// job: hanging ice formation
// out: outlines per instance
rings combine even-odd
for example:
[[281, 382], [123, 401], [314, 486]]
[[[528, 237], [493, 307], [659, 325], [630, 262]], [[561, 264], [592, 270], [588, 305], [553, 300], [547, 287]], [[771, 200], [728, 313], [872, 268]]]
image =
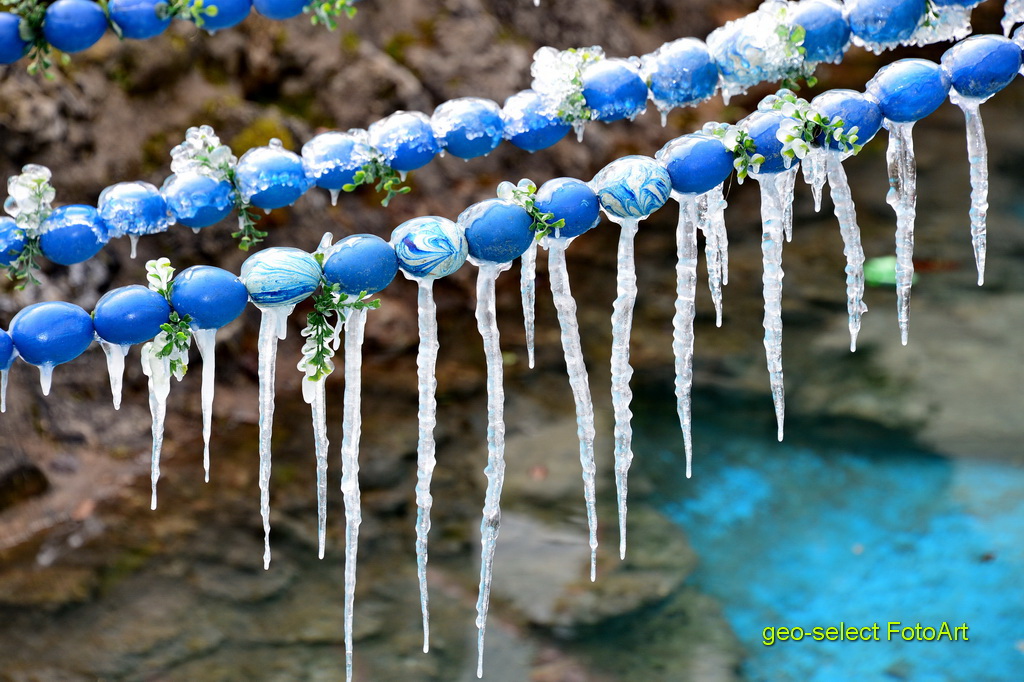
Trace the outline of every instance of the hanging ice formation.
[[203, 463], [204, 469], [204, 480], [209, 483], [210, 473], [210, 441], [212, 433], [212, 418], [215, 387], [216, 362], [215, 351], [217, 329], [193, 329], [193, 336], [202, 361], [201, 406], [203, 425], [202, 429], [204, 445]]
[[521, 256], [521, 295], [524, 318], [524, 326], [529, 369], [533, 369], [535, 365], [535, 319], [537, 243], [533, 242]]
[[720, 184], [696, 197], [697, 219], [697, 226], [705, 237], [705, 249], [709, 288], [716, 313], [716, 326], [721, 328], [723, 318], [722, 287], [728, 284], [728, 237], [724, 215], [727, 203], [724, 197], [724, 186]]
[[105, 355], [111, 389], [113, 406], [115, 410], [119, 410], [121, 405], [123, 377], [125, 365], [125, 359], [130, 347], [126, 345], [114, 344], [99, 338], [99, 343]]

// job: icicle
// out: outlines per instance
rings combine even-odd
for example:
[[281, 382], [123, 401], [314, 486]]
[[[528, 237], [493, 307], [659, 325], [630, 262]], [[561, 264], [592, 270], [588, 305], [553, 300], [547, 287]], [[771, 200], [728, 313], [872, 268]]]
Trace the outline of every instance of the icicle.
[[362, 348], [367, 310], [351, 310], [345, 322], [344, 362], [345, 383], [343, 417], [342, 464], [342, 489], [345, 509], [346, 525], [345, 552], [345, 621], [346, 681], [351, 682], [353, 663], [353, 615], [356, 579], [356, 565], [359, 527], [361, 523], [360, 494], [358, 481], [359, 465], [358, 459], [361, 430], [361, 382]]
[[978, 98], [964, 97], [951, 90], [949, 99], [964, 112], [967, 134], [968, 157], [970, 165], [971, 205], [970, 213], [972, 242], [978, 273], [978, 286], [982, 285], [984, 281], [987, 239], [986, 230], [988, 203], [988, 153], [983, 122], [980, 113], [980, 106], [984, 100]]
[[521, 262], [521, 293], [529, 368], [533, 369], [535, 365], [535, 305], [536, 295], [535, 291], [537, 244], [535, 240], [522, 255]]
[[315, 381], [311, 381], [305, 376], [302, 381], [303, 399], [311, 408], [315, 447], [317, 492], [318, 526], [318, 555], [320, 559], [324, 559], [326, 537], [327, 487], [327, 473], [329, 441], [327, 435], [326, 393], [325, 388], [326, 375]]
[[203, 362], [202, 374], [201, 400], [203, 424], [204, 454], [204, 463], [205, 481], [209, 483], [210, 475], [210, 442], [212, 430], [212, 411], [215, 388], [215, 377], [216, 361], [215, 357], [216, 329], [193, 329], [193, 336]]
[[696, 197], [696, 216], [697, 226], [705, 236], [705, 248], [709, 287], [716, 312], [716, 326], [722, 327], [722, 286], [727, 283], [728, 263], [728, 238], [725, 228], [724, 212], [725, 202], [721, 185]]
[[505, 467], [504, 458], [505, 436], [504, 410], [503, 368], [498, 329], [496, 320], [495, 281], [499, 274], [511, 266], [507, 263], [500, 264], [485, 262], [479, 264], [476, 315], [478, 329], [483, 341], [487, 367], [488, 425], [487, 435], [488, 459], [485, 471], [487, 482], [481, 527], [481, 541], [482, 549], [481, 576], [477, 607], [478, 647], [477, 677], [483, 677], [483, 657], [486, 622], [492, 581], [494, 556], [500, 524], [500, 497], [503, 484]]
[[149, 404], [152, 421], [151, 484], [151, 509], [155, 510], [157, 506], [157, 485], [160, 475], [160, 460], [164, 435], [164, 425], [166, 414], [166, 406], [170, 388], [171, 371], [170, 366], [170, 357], [157, 357], [152, 350], [152, 341], [142, 347], [142, 367], [145, 374], [149, 379]]
[[101, 339], [98, 339], [106, 358], [114, 410], [119, 410], [121, 405], [123, 377], [126, 356], [130, 346], [114, 344]]
[[[707, 202], [707, 195], [682, 195], [673, 193], [673, 198], [681, 205], [676, 234], [677, 248], [677, 293], [673, 323], [673, 349], [675, 360], [675, 389], [677, 401], [677, 411], [684, 439], [687, 478], [691, 477], [692, 443], [691, 414], [692, 363], [694, 342], [693, 325], [695, 310], [697, 251], [696, 228], [700, 221], [698, 207], [702, 201]], [[622, 539], [620, 554], [624, 552], [624, 530], [625, 490], [624, 484], [620, 494], [620, 535]], [[713, 268], [709, 261], [709, 274]], [[712, 250], [708, 247], [709, 257]]]
[[793, 202], [798, 166], [795, 162], [789, 169], [777, 174], [777, 181], [779, 183], [779, 191], [786, 242], [791, 242], [793, 234]]
[[50, 364], [39, 365], [40, 377], [40, 383], [42, 392], [44, 396], [48, 396], [52, 385], [52, 377], [54, 369], [54, 365]]
[[435, 304], [432, 291], [433, 279], [418, 278], [418, 321], [420, 340], [417, 357], [419, 401], [418, 412], [417, 482], [416, 489], [417, 515], [416, 534], [417, 567], [424, 635], [423, 652], [429, 652], [429, 597], [426, 573], [428, 557], [428, 537], [431, 525], [430, 514], [432, 503], [430, 485], [436, 462], [434, 432], [436, 424], [436, 363], [439, 347]]
[[[826, 168], [829, 150], [824, 147], [811, 147], [810, 151], [800, 162], [805, 183], [811, 187], [815, 212], [820, 212], [821, 208], [822, 195], [827, 173]], [[791, 241], [791, 238], [787, 237], [787, 241]]]
[[887, 149], [887, 158], [890, 188], [886, 200], [894, 209], [897, 221], [896, 238], [896, 271], [898, 306], [898, 320], [902, 344], [907, 346], [909, 333], [909, 312], [911, 289], [914, 271], [913, 261], [914, 237], [914, 227], [916, 215], [916, 168], [912, 135], [914, 122], [895, 122], [884, 118], [883, 125], [889, 132], [889, 145]]
[[139, 240], [139, 235], [133, 234], [128, 234], [131, 246], [130, 251], [130, 258], [134, 260], [137, 256], [137, 247]]
[[6, 413], [6, 397], [8, 381], [8, 370], [0, 370], [0, 413]]
[[827, 176], [836, 217], [839, 223], [846, 258], [847, 294], [849, 325], [851, 340], [851, 352], [856, 351], [856, 343], [861, 325], [861, 315], [868, 310], [863, 301], [864, 289], [864, 253], [855, 208], [847, 176], [842, 165], [843, 152], [831, 149], [827, 151], [826, 162]]
[[762, 241], [764, 304], [764, 317], [763, 324], [765, 331], [764, 342], [772, 394], [776, 412], [779, 442], [783, 439], [785, 403], [782, 362], [782, 324], [781, 305], [783, 272], [782, 267], [782, 251], [784, 227], [784, 200], [783, 193], [791, 186], [783, 173], [768, 175], [754, 175], [760, 186], [762, 224], [763, 228]]
[[201, 233], [202, 229], [203, 228], [192, 228], [192, 230], [193, 234], [198, 235]]
[[270, 509], [269, 486], [272, 466], [271, 443], [274, 409], [276, 370], [276, 361], [278, 341], [284, 338], [287, 328], [287, 318], [295, 306], [294, 305], [277, 307], [259, 307], [262, 315], [258, 340], [259, 362], [258, 366], [260, 411], [259, 422], [259, 484], [261, 496], [261, 513], [265, 535], [264, 568], [268, 570], [271, 558], [270, 547]]
[[341, 190], [336, 189], [329, 190], [331, 202], [331, 206], [336, 206]]
[[587, 371], [582, 352], [579, 327], [576, 315], [576, 303], [571, 293], [564, 251], [572, 240], [548, 236], [541, 244], [548, 249], [549, 277], [553, 301], [557, 312], [561, 333], [561, 341], [576, 410], [578, 436], [580, 443], [580, 457], [583, 473], [585, 499], [587, 511], [591, 556], [590, 577], [593, 582], [596, 578], [597, 523], [596, 514], [596, 469], [594, 451], [595, 428], [594, 423], [594, 411]]

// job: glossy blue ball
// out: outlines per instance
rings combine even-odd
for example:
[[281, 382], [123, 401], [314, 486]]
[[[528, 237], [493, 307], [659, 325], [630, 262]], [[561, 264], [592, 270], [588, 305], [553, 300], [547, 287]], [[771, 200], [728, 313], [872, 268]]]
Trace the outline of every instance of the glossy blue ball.
[[700, 133], [694, 133], [679, 137], [671, 141], [656, 153], [656, 159], [667, 169], [672, 185], [673, 191], [682, 194], [701, 194], [715, 188], [726, 180], [733, 170], [734, 155], [726, 148], [719, 138]]
[[142, 285], [131, 285], [111, 290], [99, 299], [93, 312], [93, 322], [96, 333], [103, 340], [116, 345], [125, 346], [143, 343], [152, 340], [161, 330], [162, 325], [168, 323], [171, 309], [164, 296]]
[[531, 153], [552, 146], [565, 137], [572, 127], [556, 116], [556, 112], [550, 111], [541, 96], [533, 90], [525, 90], [509, 97], [506, 101], [502, 110], [502, 116], [504, 123], [504, 137], [513, 145]]
[[[203, 16], [201, 28], [212, 33], [223, 29], [232, 27], [240, 23], [249, 15], [252, 4], [250, 0], [204, 0], [203, 7], [217, 7], [217, 14], [213, 16]], [[194, 0], [190, 4], [194, 4]]]
[[435, 136], [428, 117], [420, 112], [399, 111], [372, 124], [368, 130], [370, 144], [382, 155], [384, 162], [394, 170], [402, 172], [418, 169], [431, 161], [441, 148]]
[[768, 175], [778, 173], [787, 169], [786, 162], [781, 153], [784, 145], [777, 137], [779, 125], [788, 119], [780, 111], [773, 111], [756, 112], [743, 119], [739, 124], [753, 140], [756, 147], [756, 153], [762, 155], [765, 159], [756, 174], [761, 175]]
[[457, 221], [463, 229], [468, 245], [468, 255], [478, 263], [507, 263], [522, 255], [533, 242], [535, 235], [532, 229], [533, 220], [530, 214], [521, 206], [510, 201], [494, 198], [473, 204], [461, 213]]
[[258, 13], [270, 19], [277, 20], [284, 20], [292, 18], [301, 14], [304, 8], [308, 4], [308, 0], [252, 0], [253, 6]]
[[644, 156], [632, 155], [614, 161], [601, 170], [590, 183], [606, 213], [613, 217], [623, 219], [642, 219], [661, 208], [669, 198], [671, 187], [671, 182], [668, 172], [653, 159]]
[[867, 93], [878, 101], [884, 117], [895, 122], [913, 122], [928, 116], [946, 99], [950, 85], [950, 78], [941, 67], [933, 62], [922, 59], [901, 59], [884, 67], [867, 83]]
[[171, 17], [161, 18], [158, 13], [158, 5], [167, 5], [166, 0], [110, 0], [108, 7], [111, 22], [120, 30], [122, 37], [129, 39], [146, 39], [154, 37], [164, 32], [169, 26], [171, 22]]
[[80, 52], [87, 49], [100, 40], [107, 28], [107, 17], [100, 5], [90, 0], [58, 0], [46, 9], [43, 25], [43, 31], [46, 41], [55, 48], [63, 52], [72, 53]]
[[192, 229], [200, 229], [217, 223], [230, 214], [235, 208], [235, 192], [231, 183], [225, 180], [219, 180], [197, 173], [173, 174], [164, 181], [161, 191], [169, 209], [179, 224]]
[[500, 107], [491, 100], [472, 97], [452, 99], [440, 105], [434, 112], [431, 118], [431, 124], [436, 137], [443, 148], [449, 153], [459, 158], [467, 159], [476, 158], [487, 154], [499, 145], [503, 137], [503, 124]]
[[710, 98], [718, 87], [719, 71], [704, 42], [694, 38], [683, 38], [665, 44], [656, 51], [641, 58], [641, 73], [648, 84], [653, 101], [664, 111], [677, 107], [690, 106]]
[[20, 28], [21, 18], [13, 13], [5, 12], [0, 12], [0, 64], [8, 64], [16, 62], [24, 56], [29, 48], [29, 43], [20, 36]]
[[106, 226], [110, 239], [128, 235], [139, 235], [152, 234], [164, 231], [171, 223], [171, 216], [164, 199], [157, 188], [147, 182], [123, 182], [107, 187], [101, 192], [98, 203], [99, 214]]
[[188, 316], [192, 327], [196, 329], [218, 329], [234, 321], [243, 311], [248, 301], [248, 292], [240, 279], [233, 274], [218, 267], [200, 265], [187, 268], [176, 275], [172, 282], [170, 301], [173, 308], [181, 318]]
[[92, 319], [88, 313], [79, 306], [64, 302], [43, 302], [31, 305], [18, 312], [12, 320], [9, 333], [20, 356], [30, 364], [38, 366], [63, 364], [81, 355], [92, 343], [95, 333]]
[[991, 35], [975, 35], [957, 43], [944, 54], [941, 60], [942, 66], [951, 76], [951, 87], [961, 96], [979, 99], [986, 99], [1007, 86], [1017, 75], [1020, 70], [1022, 59], [1021, 48], [1012, 41], [1001, 36]]
[[463, 265], [468, 255], [468, 244], [462, 229], [455, 223], [448, 219], [436, 216], [422, 216], [403, 222], [392, 233], [390, 242], [398, 257], [400, 269], [410, 277], [426, 279], [435, 279], [452, 274]]
[[324, 265], [324, 277], [327, 282], [339, 285], [341, 292], [350, 296], [358, 296], [364, 292], [369, 295], [382, 290], [391, 283], [398, 271], [398, 259], [395, 251], [389, 243], [379, 237], [369, 234], [356, 234], [343, 238], [328, 250], [328, 257]]
[[17, 259], [24, 249], [26, 241], [23, 231], [17, 225], [14, 219], [9, 217], [0, 217], [0, 266], [8, 266]]
[[246, 288], [253, 303], [261, 308], [292, 306], [307, 298], [319, 287], [322, 277], [322, 268], [313, 256], [299, 249], [288, 247], [273, 247], [258, 252], [249, 257], [242, 264], [240, 278]]
[[93, 257], [109, 240], [107, 228], [96, 209], [86, 205], [69, 205], [55, 209], [42, 225], [44, 231], [40, 238], [40, 248], [44, 256], [53, 262], [62, 265], [71, 265], [83, 262]]
[[907, 39], [916, 31], [926, 13], [926, 0], [847, 0], [844, 4], [852, 33], [866, 43], [881, 46], [891, 46]]
[[306, 174], [301, 157], [293, 152], [284, 149], [277, 140], [273, 140], [269, 146], [250, 149], [239, 160], [235, 170], [237, 188], [243, 200], [258, 208], [269, 210], [291, 205], [309, 189], [312, 183]]
[[581, 76], [583, 86], [582, 93], [588, 107], [592, 110], [595, 119], [608, 122], [624, 119], [633, 119], [645, 110], [648, 93], [648, 89], [636, 65], [624, 59], [605, 59], [586, 66], [583, 70]]
[[557, 230], [558, 238], [570, 238], [575, 237], [595, 227], [600, 221], [600, 203], [597, 196], [588, 184], [574, 178], [560, 177], [545, 182], [537, 191], [535, 198], [535, 206], [540, 212], [553, 214], [553, 221], [564, 220], [566, 224]]
[[6, 331], [0, 329], [0, 371], [7, 371], [11, 366], [15, 358], [15, 349], [12, 338]]
[[[837, 117], [842, 119], [844, 132], [857, 127], [858, 144], [865, 144], [873, 138], [882, 126], [882, 113], [876, 101], [854, 90], [837, 89], [827, 91], [814, 98], [811, 102], [813, 109], [830, 119]], [[840, 149], [839, 143], [831, 137], [826, 138], [823, 133], [818, 139], [818, 143], [833, 149]]]
[[307, 177], [319, 187], [330, 190], [341, 191], [345, 185], [353, 183], [355, 174], [372, 159], [373, 153], [368, 143], [368, 137], [365, 131], [350, 131], [345, 133], [332, 131], [316, 135], [302, 147], [301, 154]]
[[806, 62], [836, 62], [841, 59], [850, 39], [851, 31], [849, 23], [843, 14], [843, 7], [833, 0], [803, 0], [792, 5], [788, 20], [788, 24], [801, 27], [806, 31], [802, 46], [805, 51], [803, 58]]

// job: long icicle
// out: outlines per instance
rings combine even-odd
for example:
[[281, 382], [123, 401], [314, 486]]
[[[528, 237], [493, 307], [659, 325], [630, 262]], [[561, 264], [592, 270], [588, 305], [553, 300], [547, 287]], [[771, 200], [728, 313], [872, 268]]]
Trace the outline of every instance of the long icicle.
[[820, 212], [824, 185], [827, 177], [827, 158], [831, 151], [825, 147], [813, 146], [804, 158], [800, 161], [800, 165], [805, 183], [811, 187], [815, 212]]
[[912, 133], [914, 122], [895, 122], [884, 118], [883, 125], [889, 132], [889, 142], [886, 154], [890, 187], [886, 200], [894, 209], [897, 221], [896, 234], [896, 274], [898, 305], [898, 320], [902, 344], [907, 346], [909, 334], [909, 318], [911, 289], [914, 273], [913, 257], [916, 210], [916, 169]]
[[0, 370], [0, 413], [6, 413], [6, 397], [8, 381], [8, 370]]
[[97, 337], [106, 359], [114, 409], [119, 411], [122, 401], [122, 390], [125, 359], [130, 347], [111, 343]]
[[367, 310], [354, 309], [349, 313], [345, 323], [344, 358], [345, 387], [344, 391], [341, 489], [343, 493], [346, 522], [345, 555], [345, 612], [346, 681], [351, 682], [353, 669], [353, 615], [356, 580], [356, 567], [359, 527], [361, 523], [360, 493], [358, 480], [359, 466], [358, 456], [361, 432], [361, 382], [362, 350]]
[[203, 424], [204, 454], [203, 459], [205, 482], [210, 482], [210, 443], [212, 432], [212, 417], [215, 386], [216, 360], [215, 353], [216, 335], [217, 329], [194, 329], [192, 334], [202, 360], [202, 373], [201, 400]]
[[483, 341], [487, 371], [487, 397], [488, 427], [487, 432], [488, 458], [485, 472], [487, 483], [481, 526], [481, 542], [482, 548], [481, 575], [477, 607], [478, 647], [477, 678], [483, 677], [483, 655], [487, 616], [492, 582], [494, 557], [500, 525], [500, 496], [503, 485], [505, 468], [504, 455], [505, 440], [503, 368], [496, 317], [495, 284], [497, 276], [510, 266], [506, 263], [500, 264], [485, 262], [479, 264], [476, 315], [478, 329]]
[[596, 509], [596, 467], [594, 451], [595, 429], [594, 409], [586, 366], [584, 361], [576, 312], [576, 303], [571, 293], [565, 257], [565, 250], [572, 239], [548, 236], [541, 244], [548, 249], [548, 256], [550, 287], [560, 326], [561, 339], [570, 385], [574, 399], [577, 421], [577, 432], [580, 445], [580, 459], [582, 467], [591, 552], [590, 581], [596, 581], [597, 524]]
[[[694, 320], [698, 254], [696, 232], [698, 221], [698, 204], [705, 195], [700, 196], [673, 194], [680, 207], [676, 233], [677, 249], [677, 263], [676, 267], [677, 283], [675, 309], [673, 320], [673, 349], [675, 361], [675, 390], [677, 402], [677, 411], [683, 435], [686, 460], [686, 477], [691, 477], [692, 446], [691, 409], [692, 367], [694, 341], [693, 326]], [[620, 509], [625, 509], [625, 489], [620, 500]], [[620, 524], [624, 525], [625, 519], [620, 516]], [[713, 267], [709, 262], [708, 267], [710, 273]], [[623, 538], [625, 534], [623, 527], [620, 531]]]
[[418, 428], [416, 501], [417, 505], [416, 542], [417, 568], [423, 626], [423, 653], [429, 652], [429, 596], [427, 582], [428, 537], [431, 526], [430, 516], [432, 504], [430, 488], [434, 468], [436, 464], [434, 431], [436, 424], [436, 364], [439, 347], [435, 304], [432, 289], [434, 280], [421, 278], [416, 280], [418, 285], [418, 321], [420, 341], [417, 357], [419, 402], [418, 407]]
[[708, 283], [716, 313], [716, 326], [721, 327], [723, 318], [722, 295], [722, 287], [728, 282], [728, 238], [725, 227], [724, 210], [726, 205], [721, 184], [715, 188], [696, 197], [697, 217], [697, 226], [705, 237], [705, 250], [708, 275]]
[[867, 307], [863, 301], [865, 284], [864, 275], [864, 267], [865, 257], [853, 199], [848, 179], [842, 164], [844, 152], [831, 149], [827, 151], [826, 162], [827, 176], [835, 215], [838, 221], [844, 245], [844, 253], [846, 257], [846, 284], [851, 352], [855, 351], [857, 339], [861, 326], [861, 318]]
[[533, 369], [535, 365], [535, 338], [536, 262], [538, 245], [536, 239], [521, 256], [521, 294], [524, 319], [525, 334], [529, 368]]
[[171, 374], [170, 365], [170, 359], [166, 357], [158, 357], [150, 350], [152, 341], [143, 347], [142, 354], [142, 368], [148, 378], [149, 392], [149, 404], [152, 421], [151, 425], [152, 437], [151, 466], [151, 509], [155, 510], [157, 506], [157, 486], [160, 476], [160, 461], [164, 434], [167, 400], [169, 394]]
[[782, 192], [789, 186], [783, 173], [769, 175], [753, 175], [759, 184], [761, 200], [764, 315], [763, 324], [765, 332], [764, 343], [772, 395], [777, 419], [778, 440], [783, 441], [784, 427], [785, 400], [782, 362], [782, 326], [781, 305], [783, 272], [782, 267], [782, 252], [784, 233], [784, 213]]
[[779, 195], [784, 201], [781, 205], [786, 242], [791, 242], [793, 235], [793, 198], [795, 190], [798, 169], [798, 165], [794, 163], [789, 169], [777, 174], [777, 183], [779, 183]]
[[323, 376], [312, 382], [307, 376], [302, 379], [303, 400], [310, 405], [314, 439], [316, 470], [318, 525], [318, 558], [323, 559], [325, 555], [327, 516], [327, 478], [329, 443], [327, 430], [326, 389], [326, 376]]
[[985, 100], [958, 95], [955, 91], [951, 91], [950, 96], [951, 101], [962, 109], [965, 118], [971, 189], [971, 204], [970, 213], [972, 242], [978, 273], [978, 286], [982, 285], [984, 281], [987, 245], [987, 221], [989, 181], [988, 174], [988, 153], [984, 127], [980, 112], [980, 106]]

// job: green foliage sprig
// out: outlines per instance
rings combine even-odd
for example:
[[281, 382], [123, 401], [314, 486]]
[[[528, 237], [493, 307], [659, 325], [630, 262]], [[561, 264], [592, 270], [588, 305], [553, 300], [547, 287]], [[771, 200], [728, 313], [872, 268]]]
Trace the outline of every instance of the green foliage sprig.
[[343, 16], [350, 19], [354, 17], [357, 11], [354, 5], [354, 0], [313, 0], [303, 9], [305, 13], [311, 14], [310, 20], [313, 25], [323, 24], [328, 30], [333, 31], [338, 28], [337, 18]]
[[[351, 297], [339, 291], [339, 285], [324, 282], [320, 292], [313, 296], [313, 311], [307, 314], [307, 325], [301, 333], [306, 340], [302, 348], [302, 359], [298, 364], [298, 369], [304, 372], [308, 381], [315, 382], [323, 380], [334, 371], [333, 358], [340, 344], [340, 330], [350, 310], [378, 309], [380, 305], [380, 299], [366, 300], [367, 292], [361, 292], [357, 297]], [[322, 260], [324, 254], [318, 253], [318, 260]]]
[[[180, 381], [188, 370], [188, 352], [192, 341], [191, 317], [187, 315], [181, 318], [173, 308], [168, 322], [161, 325], [161, 331], [146, 347], [146, 351], [155, 358], [167, 361], [172, 375]], [[175, 270], [166, 257], [146, 262], [148, 287], [165, 298], [169, 304], [173, 286], [173, 277]]]
[[744, 130], [735, 125], [723, 123], [713, 123], [705, 125], [704, 130], [722, 140], [725, 147], [735, 155], [733, 165], [737, 175], [737, 179], [741, 184], [750, 172], [757, 172], [765, 160], [764, 156], [756, 152], [756, 145], [752, 137]]
[[372, 159], [363, 165], [361, 169], [354, 174], [353, 182], [343, 186], [343, 191], [351, 192], [362, 185], [374, 185], [377, 192], [382, 192], [386, 195], [381, 201], [382, 206], [386, 207], [395, 196], [409, 193], [412, 189], [408, 186], [402, 186], [404, 181], [400, 173], [384, 162], [380, 154], [375, 151]]
[[515, 203], [522, 207], [532, 218], [531, 230], [535, 233], [535, 239], [539, 240], [565, 225], [564, 219], [555, 220], [555, 214], [541, 211], [536, 205], [536, 185], [530, 179], [521, 179], [516, 186], [509, 182], [504, 182], [499, 185], [497, 193], [498, 197]]
[[820, 146], [819, 138], [830, 138], [835, 141], [843, 152], [859, 153], [863, 146], [857, 143], [858, 126], [845, 129], [845, 122], [838, 116], [830, 118], [816, 111], [807, 100], [798, 97], [791, 91], [783, 89], [763, 100], [761, 107], [779, 111], [788, 117], [789, 121], [780, 127], [777, 135], [779, 140], [784, 143], [782, 155], [789, 160], [804, 158], [811, 148]]
[[38, 285], [39, 281], [33, 273], [40, 268], [36, 260], [41, 255], [40, 238], [42, 225], [52, 212], [52, 205], [56, 192], [50, 182], [51, 174], [50, 170], [44, 166], [30, 164], [23, 167], [21, 174], [13, 176], [8, 180], [8, 196], [4, 203], [4, 210], [15, 219], [17, 232], [24, 238], [24, 245], [20, 253], [7, 267], [8, 278], [18, 283], [17, 288], [22, 291], [28, 284]]
[[582, 73], [585, 65], [599, 61], [603, 58], [603, 52], [590, 48], [570, 48], [564, 52], [576, 56], [577, 62], [575, 70], [570, 80], [571, 89], [561, 102], [557, 113], [558, 117], [570, 124], [579, 131], [579, 127], [594, 118], [594, 111], [587, 106], [583, 91]]
[[49, 3], [38, 0], [0, 0], [0, 7], [7, 11], [20, 17], [19, 32], [21, 39], [29, 43], [27, 55], [29, 62], [27, 70], [30, 75], [42, 74], [49, 80], [56, 78], [52, 70], [55, 61], [65, 66], [70, 60], [70, 56], [52, 47], [45, 39], [42, 28]]
[[157, 14], [161, 19], [176, 18], [192, 21], [199, 28], [204, 28], [205, 19], [217, 16], [218, 10], [217, 6], [206, 5], [204, 0], [171, 0], [167, 2], [161, 2], [156, 5]]

